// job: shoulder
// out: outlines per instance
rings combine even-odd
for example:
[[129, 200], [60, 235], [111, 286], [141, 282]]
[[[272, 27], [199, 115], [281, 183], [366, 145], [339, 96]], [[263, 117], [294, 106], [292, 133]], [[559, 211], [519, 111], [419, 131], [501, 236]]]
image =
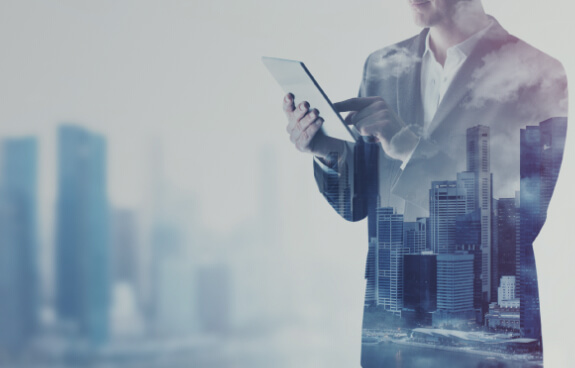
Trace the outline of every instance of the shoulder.
[[536, 107], [538, 111], [544, 111], [551, 116], [566, 116], [567, 98], [567, 81], [565, 71], [561, 62], [520, 39], [507, 32], [497, 23], [493, 30], [486, 34], [486, 38], [477, 57], [481, 59], [477, 68], [473, 71], [469, 85], [471, 96], [476, 106], [481, 106], [490, 100], [502, 102], [520, 102], [524, 109], [528, 110], [529, 105]]
[[420, 34], [392, 45], [379, 49], [371, 53], [367, 58], [364, 68], [364, 77], [369, 78], [370, 75], [379, 74], [383, 72], [388, 76], [398, 77], [402, 74], [408, 72], [413, 68], [420, 63], [422, 54], [425, 46], [425, 40], [428, 30], [424, 29]]

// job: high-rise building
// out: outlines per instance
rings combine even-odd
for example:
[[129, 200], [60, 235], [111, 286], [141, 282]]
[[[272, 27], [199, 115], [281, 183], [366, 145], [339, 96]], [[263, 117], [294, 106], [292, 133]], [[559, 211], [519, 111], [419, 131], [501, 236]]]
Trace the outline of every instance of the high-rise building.
[[377, 208], [377, 231], [376, 236], [372, 241], [374, 250], [371, 259], [368, 258], [368, 262], [373, 262], [373, 264], [368, 264], [367, 284], [366, 295], [366, 303], [381, 306], [386, 310], [398, 315], [401, 315], [403, 299], [403, 257], [406, 252], [403, 239], [403, 215], [395, 213], [394, 209], [390, 207]]
[[65, 125], [58, 129], [58, 182], [56, 244], [56, 307], [59, 318], [69, 326], [80, 338], [84, 338], [94, 344], [100, 344], [107, 340], [109, 332], [110, 289], [109, 208], [107, 189], [106, 160], [106, 142], [104, 137], [77, 126]]
[[547, 209], [555, 185], [562, 160], [567, 124], [566, 118], [553, 118], [543, 122], [538, 126], [529, 126], [521, 130], [520, 141], [520, 229], [519, 233], [520, 251], [520, 316], [521, 336], [535, 338], [541, 338], [541, 327], [537, 278], [533, 248], [533, 242], [541, 229], [546, 218]]
[[38, 146], [35, 138], [16, 138], [0, 141], [0, 350], [17, 351], [23, 348], [36, 331], [38, 326], [39, 308], [38, 249], [37, 191], [38, 177]]
[[437, 310], [433, 315], [433, 326], [440, 326], [444, 324], [455, 325], [475, 320], [475, 312], [473, 306], [473, 281], [474, 277], [473, 266], [474, 255], [463, 253], [453, 254], [441, 254], [437, 255]]
[[[456, 221], [459, 216], [464, 215], [470, 211], [468, 199], [468, 194], [469, 190], [465, 186], [466, 180], [447, 181], [434, 181], [431, 186], [430, 193], [430, 229], [432, 251], [438, 254], [449, 254], [456, 251]], [[469, 173], [461, 173], [463, 177], [467, 177]]]
[[515, 203], [516, 202], [515, 198], [500, 198], [498, 201], [497, 211], [498, 245], [498, 255], [497, 259], [498, 267], [498, 280], [503, 276], [515, 276], [516, 272], [516, 229], [517, 211]]
[[197, 310], [202, 332], [207, 334], [211, 333], [222, 334], [229, 332], [232, 320], [231, 316], [232, 280], [230, 269], [224, 264], [214, 264], [199, 266], [197, 282]]
[[[455, 226], [456, 242], [457, 251], [463, 251], [474, 255], [473, 264], [473, 271], [474, 275], [473, 286], [473, 305], [476, 310], [485, 311], [487, 308], [484, 304], [481, 279], [482, 265], [481, 236], [481, 213], [479, 207], [473, 211], [457, 217]], [[481, 322], [482, 318], [479, 316], [478, 321]]]
[[122, 209], [115, 209], [112, 213], [112, 256], [113, 262], [112, 273], [114, 282], [125, 282], [130, 284], [132, 288], [137, 290], [139, 285], [138, 272], [138, 230], [136, 226], [136, 215], [133, 211]]
[[475, 208], [481, 208], [481, 240], [482, 262], [482, 290], [486, 301], [491, 301], [492, 283], [492, 258], [491, 253], [492, 249], [491, 245], [492, 241], [491, 229], [492, 223], [492, 176], [490, 168], [490, 136], [489, 127], [478, 125], [467, 130], [467, 170], [475, 174], [474, 196]]
[[425, 252], [418, 254], [406, 254], [404, 257], [404, 302], [403, 304], [404, 310], [414, 310], [414, 319], [418, 322], [427, 324], [431, 324], [431, 320], [430, 313], [435, 311], [437, 307], [437, 255], [430, 252]]
[[426, 250], [427, 234], [427, 218], [419, 218], [414, 222], [404, 222], [404, 246], [408, 253], [419, 253], [422, 251]]
[[500, 280], [500, 285], [498, 288], [498, 295], [497, 304], [502, 307], [510, 308], [515, 307], [516, 309], [519, 305], [519, 301], [516, 297], [516, 293], [515, 292], [516, 288], [515, 281], [516, 281], [515, 276], [502, 276]]

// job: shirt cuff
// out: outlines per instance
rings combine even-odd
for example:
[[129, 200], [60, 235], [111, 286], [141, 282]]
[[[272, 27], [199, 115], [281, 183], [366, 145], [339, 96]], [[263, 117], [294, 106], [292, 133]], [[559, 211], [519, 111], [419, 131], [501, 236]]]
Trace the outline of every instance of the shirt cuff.
[[314, 160], [317, 164], [324, 172], [328, 173], [337, 174], [342, 166], [346, 161], [348, 157], [350, 149], [352, 150], [354, 149], [348, 146], [353, 144], [349, 142], [345, 142], [343, 146], [344, 146], [343, 151], [341, 155], [335, 152], [330, 154], [327, 159], [322, 158], [314, 155]]
[[403, 159], [401, 167], [402, 171], [407, 165], [420, 142], [420, 138], [413, 133], [410, 128], [406, 126], [395, 135], [392, 137], [390, 144], [392, 147], [396, 147], [397, 151], [403, 152], [404, 159]]

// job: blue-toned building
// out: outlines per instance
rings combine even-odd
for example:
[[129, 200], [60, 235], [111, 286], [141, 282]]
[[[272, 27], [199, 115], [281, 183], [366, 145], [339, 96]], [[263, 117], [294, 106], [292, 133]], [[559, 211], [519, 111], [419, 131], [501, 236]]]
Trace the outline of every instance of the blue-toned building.
[[457, 217], [455, 228], [457, 249], [474, 255], [473, 264], [473, 271], [474, 275], [473, 286], [473, 305], [476, 310], [486, 311], [487, 307], [484, 302], [485, 299], [483, 291], [481, 278], [483, 261], [482, 263], [481, 236], [481, 210], [478, 208], [472, 212]]
[[14, 352], [22, 349], [38, 329], [39, 308], [38, 249], [38, 222], [37, 199], [38, 173], [38, 144], [34, 137], [6, 139], [0, 143], [0, 348]]
[[104, 137], [77, 126], [65, 125], [58, 129], [58, 182], [56, 244], [56, 310], [61, 321], [66, 323], [78, 338], [84, 338], [94, 344], [101, 344], [109, 338], [110, 285], [109, 208], [107, 191], [106, 142]]
[[497, 240], [498, 248], [497, 267], [498, 275], [497, 280], [500, 280], [502, 276], [516, 276], [516, 225], [517, 217], [516, 198], [500, 198], [497, 202]]
[[423, 325], [431, 325], [431, 313], [435, 311], [437, 307], [437, 255], [430, 252], [423, 252], [419, 254], [406, 254], [404, 257], [404, 301], [403, 306], [404, 316], [410, 315], [413, 322]]
[[538, 126], [528, 126], [520, 131], [520, 224], [519, 228], [520, 260], [519, 276], [520, 280], [520, 323], [521, 335], [525, 337], [541, 339], [541, 327], [538, 286], [536, 268], [533, 249], [533, 242], [539, 233], [546, 218], [547, 209], [558, 175], [562, 160], [567, 124], [566, 118], [553, 118], [543, 122]]
[[427, 228], [428, 218], [417, 218], [416, 222], [404, 222], [404, 247], [407, 248], [406, 252], [415, 254], [427, 250]]
[[377, 220], [376, 237], [371, 239], [372, 252], [368, 258], [368, 266], [366, 294], [366, 303], [372, 305], [382, 306], [384, 310], [389, 311], [397, 315], [401, 315], [403, 299], [403, 257], [406, 252], [403, 239], [403, 231], [404, 219], [402, 214], [397, 214], [393, 208], [389, 207], [377, 208]]
[[461, 179], [464, 174], [469, 174], [470, 178], [473, 179], [473, 173], [460, 173], [457, 180], [451, 181], [449, 180], [432, 182], [430, 192], [430, 230], [432, 250], [438, 254], [449, 254], [456, 251], [456, 220], [470, 211], [470, 206], [473, 202], [469, 201], [470, 195], [470, 189], [466, 187], [466, 181]]
[[462, 252], [451, 254], [441, 254], [437, 255], [437, 310], [433, 315], [433, 326], [440, 326], [448, 325], [453, 326], [470, 323], [474, 323], [476, 318], [473, 303], [473, 291], [474, 269], [473, 263], [474, 255]]

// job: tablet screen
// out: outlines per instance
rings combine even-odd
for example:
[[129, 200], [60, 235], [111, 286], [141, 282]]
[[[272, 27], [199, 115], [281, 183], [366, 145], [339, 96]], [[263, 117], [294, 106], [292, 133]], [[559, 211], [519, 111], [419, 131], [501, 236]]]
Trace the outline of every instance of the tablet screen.
[[304, 64], [299, 61], [267, 57], [262, 57], [263, 62], [276, 80], [280, 85], [286, 94], [291, 92], [295, 97], [295, 105], [303, 101], [308, 101], [311, 107], [319, 110], [321, 116], [324, 120], [322, 127], [323, 132], [327, 135], [331, 137], [352, 142], [355, 142], [357, 138], [340, 116], [334, 109], [332, 104]]

